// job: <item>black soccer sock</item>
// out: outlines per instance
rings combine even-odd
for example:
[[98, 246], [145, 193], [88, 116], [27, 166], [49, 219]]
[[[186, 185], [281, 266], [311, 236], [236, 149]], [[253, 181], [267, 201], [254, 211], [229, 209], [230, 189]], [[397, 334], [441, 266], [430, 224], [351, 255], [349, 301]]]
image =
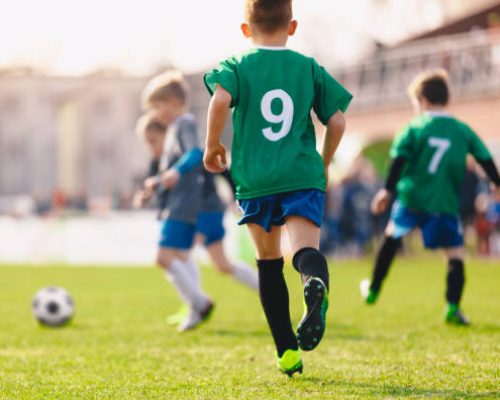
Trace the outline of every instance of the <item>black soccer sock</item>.
[[320, 278], [326, 286], [327, 290], [329, 289], [329, 275], [327, 262], [324, 256], [315, 248], [302, 248], [294, 254], [292, 262], [294, 267], [301, 274], [304, 284], [310, 276], [312, 276]]
[[396, 239], [391, 237], [385, 236], [384, 241], [377, 254], [375, 265], [371, 282], [370, 289], [376, 292], [379, 292], [383, 282], [389, 270], [393, 260], [399, 247], [401, 243], [401, 239]]
[[462, 259], [450, 259], [448, 262], [447, 283], [446, 300], [450, 303], [454, 304], [458, 306], [460, 302], [465, 282], [464, 264]]
[[257, 260], [259, 276], [259, 289], [261, 302], [277, 349], [278, 356], [281, 357], [286, 349], [298, 349], [298, 343], [294, 332], [292, 328], [289, 307], [289, 296], [287, 287], [283, 273], [283, 267], [284, 263], [283, 258], [269, 260]]

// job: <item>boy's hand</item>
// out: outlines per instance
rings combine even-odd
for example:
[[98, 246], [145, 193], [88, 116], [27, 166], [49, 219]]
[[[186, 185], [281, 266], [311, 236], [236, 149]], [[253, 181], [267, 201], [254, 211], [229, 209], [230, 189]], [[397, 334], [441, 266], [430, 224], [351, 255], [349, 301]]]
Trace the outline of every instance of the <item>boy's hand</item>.
[[160, 182], [160, 180], [159, 176], [148, 177], [144, 182], [144, 188], [146, 191], [147, 192], [151, 193], [155, 191]]
[[178, 170], [174, 168], [170, 168], [161, 175], [161, 180], [164, 187], [168, 189], [172, 188], [176, 186], [179, 180], [181, 175]]
[[371, 203], [371, 210], [374, 215], [378, 215], [384, 212], [391, 201], [392, 195], [387, 189], [383, 188], [384, 189], [380, 189], [374, 197]]
[[151, 192], [150, 192], [146, 190], [138, 190], [134, 195], [132, 203], [133, 207], [134, 208], [139, 209], [137, 208], [142, 208], [149, 199], [151, 196]]
[[226, 150], [224, 145], [220, 142], [213, 145], [207, 145], [204, 153], [203, 162], [206, 169], [210, 172], [215, 173], [219, 173], [223, 172], [226, 168], [226, 162], [227, 164], [226, 155]]

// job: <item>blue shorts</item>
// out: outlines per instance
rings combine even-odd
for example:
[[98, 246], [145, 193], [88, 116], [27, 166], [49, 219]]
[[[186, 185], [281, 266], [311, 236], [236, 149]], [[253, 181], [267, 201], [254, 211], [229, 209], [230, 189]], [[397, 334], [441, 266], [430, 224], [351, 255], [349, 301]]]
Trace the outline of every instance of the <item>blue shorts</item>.
[[188, 250], [193, 246], [196, 233], [202, 234], [204, 238], [204, 245], [207, 246], [218, 241], [223, 239], [225, 232], [223, 225], [223, 218], [224, 214], [221, 212], [208, 212], [199, 214], [195, 225], [182, 221], [167, 219], [162, 222], [161, 235], [159, 242], [159, 247], [166, 248], [172, 248], [184, 250]]
[[198, 216], [196, 227], [196, 232], [203, 235], [204, 242], [203, 242], [205, 246], [209, 246], [211, 244], [222, 240], [225, 234], [225, 230], [223, 224], [224, 213], [220, 212], [201, 212]]
[[255, 198], [256, 199], [239, 200], [239, 205], [243, 213], [243, 217], [237, 224], [253, 223], [260, 225], [269, 233], [272, 226], [280, 226], [285, 224], [286, 217], [293, 216], [301, 216], [311, 221], [320, 228], [323, 220], [325, 200], [325, 193], [316, 189], [304, 190], [289, 192]]
[[421, 230], [424, 244], [426, 248], [434, 249], [439, 248], [450, 248], [463, 246], [463, 232], [461, 223], [458, 215], [446, 214], [432, 214], [420, 211], [412, 210], [405, 207], [397, 200], [392, 207], [390, 219], [394, 224], [395, 228], [392, 237], [397, 239], [401, 238], [417, 227]]

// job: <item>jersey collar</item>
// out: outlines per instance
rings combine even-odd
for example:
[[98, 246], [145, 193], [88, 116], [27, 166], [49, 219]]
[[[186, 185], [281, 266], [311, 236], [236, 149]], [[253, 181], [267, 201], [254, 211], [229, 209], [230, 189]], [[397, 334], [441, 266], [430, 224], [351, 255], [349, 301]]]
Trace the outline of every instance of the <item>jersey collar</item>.
[[289, 49], [285, 46], [265, 46], [259, 45], [254, 47], [257, 49], [270, 50], [276, 51], [287, 50]]
[[449, 118], [453, 116], [448, 112], [444, 111], [443, 111], [425, 111], [424, 114], [429, 117], [447, 117]]

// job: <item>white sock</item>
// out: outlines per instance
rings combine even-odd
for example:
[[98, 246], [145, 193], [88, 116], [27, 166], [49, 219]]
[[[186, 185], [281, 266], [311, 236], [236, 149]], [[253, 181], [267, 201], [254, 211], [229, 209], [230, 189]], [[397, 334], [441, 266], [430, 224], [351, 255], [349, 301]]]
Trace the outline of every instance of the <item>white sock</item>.
[[233, 265], [234, 270], [233, 277], [240, 282], [255, 290], [258, 290], [258, 274], [256, 270], [245, 263], [241, 261], [236, 261]]
[[170, 267], [166, 272], [166, 276], [172, 283], [177, 290], [183, 301], [196, 310], [201, 310], [205, 308], [210, 301], [207, 295], [203, 291], [199, 285], [195, 283], [188, 271], [188, 267], [182, 262], [176, 259], [172, 263]]
[[184, 263], [186, 267], [186, 268], [194, 282], [199, 286], [201, 286], [200, 273], [199, 267], [193, 258], [194, 257], [189, 257], [189, 259]]

